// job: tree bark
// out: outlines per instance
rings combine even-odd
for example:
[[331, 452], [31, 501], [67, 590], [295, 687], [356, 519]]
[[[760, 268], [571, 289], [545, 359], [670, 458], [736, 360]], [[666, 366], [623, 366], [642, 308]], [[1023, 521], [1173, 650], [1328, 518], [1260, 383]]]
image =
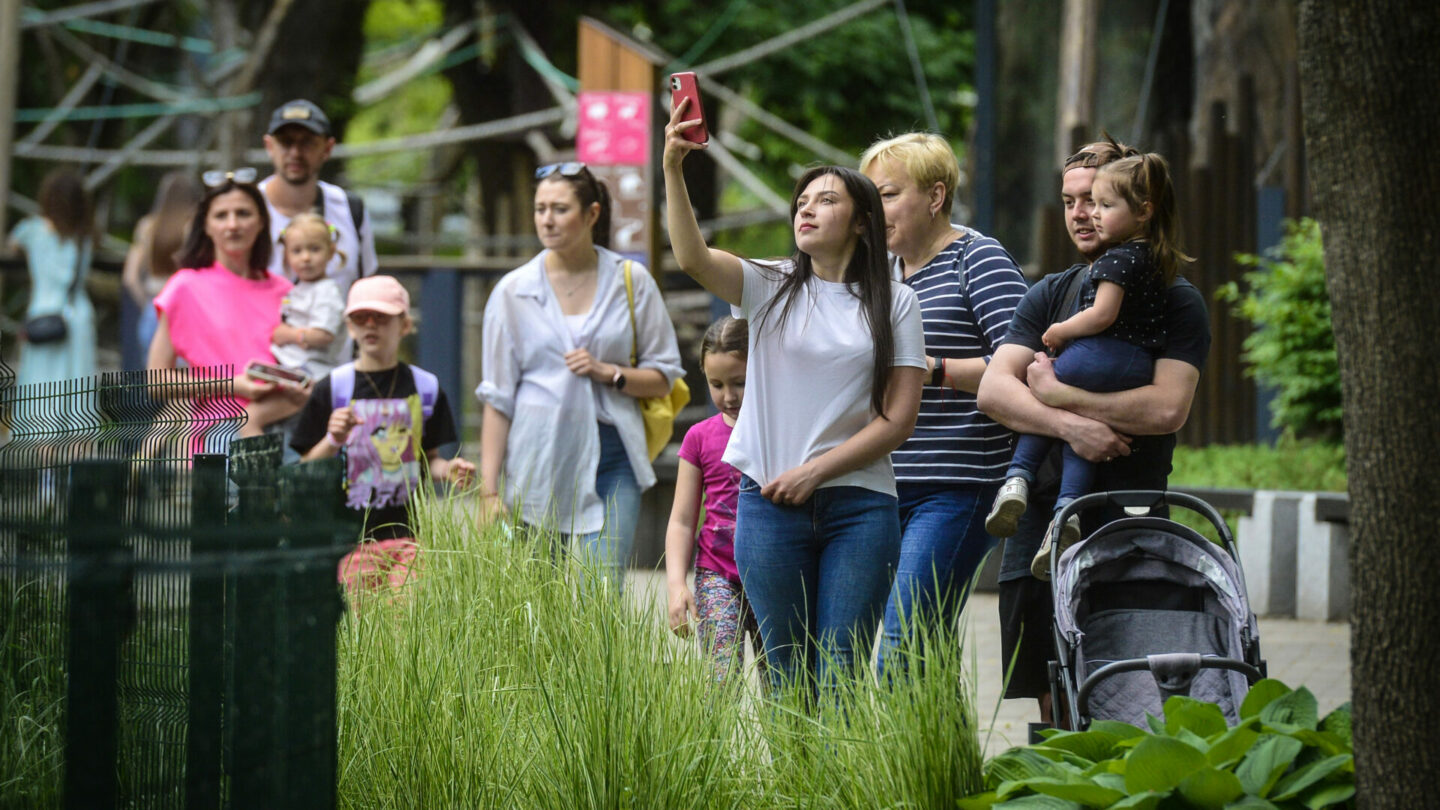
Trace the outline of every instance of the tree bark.
[[1440, 751], [1430, 726], [1440, 711], [1440, 478], [1434, 465], [1440, 456], [1440, 379], [1435, 373], [1433, 343], [1440, 317], [1440, 290], [1433, 275], [1440, 246], [1440, 160], [1434, 148], [1440, 123], [1440, 63], [1433, 50], [1440, 37], [1440, 5], [1399, 0], [1303, 1], [1300, 6], [1300, 59], [1307, 150], [1310, 160], [1314, 207], [1323, 229], [1327, 274], [1344, 395], [1353, 557], [1352, 678], [1357, 779], [1361, 807], [1402, 808], [1433, 806], [1435, 789], [1429, 779], [1440, 770]]

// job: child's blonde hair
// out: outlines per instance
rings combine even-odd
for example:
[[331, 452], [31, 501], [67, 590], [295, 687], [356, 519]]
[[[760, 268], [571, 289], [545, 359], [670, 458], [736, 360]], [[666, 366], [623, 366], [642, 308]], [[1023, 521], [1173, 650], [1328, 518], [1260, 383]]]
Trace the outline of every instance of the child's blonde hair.
[[1193, 262], [1193, 258], [1183, 253], [1180, 247], [1178, 215], [1174, 191], [1167, 162], [1156, 152], [1128, 156], [1105, 164], [1098, 169], [1096, 179], [1105, 178], [1134, 213], [1143, 212], [1146, 204], [1150, 204], [1151, 216], [1142, 226], [1143, 236], [1148, 242], [1155, 261], [1167, 285], [1173, 281], [1182, 264]]
[[299, 214], [292, 218], [282, 231], [278, 241], [284, 246], [288, 234], [292, 231], [309, 227], [317, 228], [325, 233], [333, 255], [339, 255], [342, 265], [347, 259], [346, 255], [337, 245], [338, 232], [336, 228], [325, 220], [319, 214], [307, 211]]

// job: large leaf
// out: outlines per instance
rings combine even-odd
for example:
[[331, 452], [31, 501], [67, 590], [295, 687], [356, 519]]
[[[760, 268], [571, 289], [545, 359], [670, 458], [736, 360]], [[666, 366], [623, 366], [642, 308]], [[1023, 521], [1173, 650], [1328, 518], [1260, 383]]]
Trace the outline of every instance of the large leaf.
[[1344, 740], [1348, 750], [1353, 750], [1352, 717], [1351, 704], [1347, 702], [1334, 710], [1323, 719], [1320, 725], [1320, 731], [1335, 734]]
[[1287, 736], [1264, 735], [1239, 764], [1235, 772], [1248, 794], [1266, 797], [1276, 782], [1303, 749], [1303, 743]]
[[1042, 795], [1028, 795], [994, 805], [995, 810], [1085, 810], [1084, 805], [1054, 797]]
[[1239, 780], [1233, 773], [1213, 768], [1205, 768], [1194, 773], [1182, 780], [1178, 788], [1181, 796], [1193, 806], [1207, 810], [1218, 810], [1244, 794], [1244, 789]]
[[1125, 786], [1123, 774], [1123, 769], [1119, 772], [1105, 773], [1096, 774], [1091, 778], [1095, 784], [1110, 788], [1121, 792], [1125, 792]]
[[1302, 742], [1309, 748], [1324, 756], [1331, 756], [1352, 753], [1353, 749], [1344, 738], [1332, 732], [1322, 731], [1314, 731], [1307, 729], [1297, 729], [1288, 735]]
[[1130, 796], [1113, 805], [1111, 810], [1155, 810], [1168, 795], [1168, 793], [1147, 792]]
[[1123, 738], [1109, 732], [1093, 729], [1082, 732], [1065, 732], [1051, 737], [1042, 743], [1042, 747], [1066, 751], [1082, 757], [1092, 763], [1118, 756], [1122, 754], [1116, 747]]
[[1355, 794], [1355, 784], [1347, 783], [1323, 784], [1302, 797], [1302, 804], [1311, 810], [1319, 810], [1349, 801]]
[[1281, 696], [1272, 701], [1262, 709], [1259, 716], [1262, 722], [1279, 730], [1289, 731], [1300, 728], [1314, 730], [1319, 726], [1318, 704], [1314, 696], [1308, 689], [1301, 687], [1286, 695]]
[[1283, 801], [1294, 797], [1338, 771], [1353, 761], [1352, 754], [1341, 754], [1313, 762], [1287, 775], [1277, 782], [1273, 790], [1273, 798], [1277, 801]]
[[1208, 751], [1210, 744], [1206, 738], [1199, 735], [1186, 728], [1179, 728], [1172, 736], [1176, 739], [1181, 741], [1195, 748], [1203, 753]]
[[1037, 793], [1079, 803], [1088, 808], [1107, 808], [1126, 796], [1125, 791], [1108, 788], [1094, 783], [1081, 780], [1062, 781], [1042, 779], [1029, 782], [1028, 786]]
[[1166, 700], [1164, 706], [1166, 732], [1174, 736], [1183, 728], [1203, 738], [1208, 738], [1225, 730], [1227, 725], [1223, 712], [1215, 704], [1177, 695]]
[[960, 810], [988, 810], [995, 805], [998, 800], [995, 793], [992, 791], [985, 792], [961, 799], [956, 802], [956, 807]]
[[1049, 759], [1029, 748], [1012, 748], [991, 760], [986, 766], [985, 770], [988, 782], [993, 785], [1003, 782], [1023, 782], [1030, 779], [1049, 776], [1057, 776], [1062, 772], [1062, 768]]
[[1207, 766], [1204, 754], [1192, 746], [1173, 738], [1156, 736], [1144, 740], [1127, 756], [1125, 777], [1127, 793], [1137, 794], [1147, 791], [1168, 792], [1178, 786], [1185, 777]]
[[1289, 694], [1292, 690], [1280, 681], [1272, 679], [1263, 679], [1252, 686], [1241, 705], [1240, 718], [1245, 719], [1259, 716], [1261, 710], [1273, 701], [1284, 695]]
[[1120, 739], [1125, 740], [1143, 737], [1145, 733], [1142, 729], [1130, 724], [1118, 721], [1108, 720], [1096, 720], [1089, 726], [1089, 731], [1100, 732], [1114, 736]]
[[1254, 728], [1255, 722], [1248, 722], [1230, 729], [1213, 742], [1206, 753], [1209, 764], [1216, 767], [1227, 767], [1243, 758], [1259, 738], [1260, 732]]
[[1256, 796], [1244, 796], [1234, 802], [1226, 805], [1225, 810], [1278, 810], [1275, 804], [1263, 798]]

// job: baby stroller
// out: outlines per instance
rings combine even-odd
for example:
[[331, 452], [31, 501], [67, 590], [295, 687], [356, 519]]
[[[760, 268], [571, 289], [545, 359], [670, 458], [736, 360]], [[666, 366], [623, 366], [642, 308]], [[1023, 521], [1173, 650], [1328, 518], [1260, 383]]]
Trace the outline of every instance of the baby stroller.
[[[1250, 608], [1235, 543], [1227, 524], [1207, 502], [1176, 492], [1119, 491], [1086, 495], [1066, 506], [1052, 527], [1060, 527], [1070, 515], [1101, 507], [1127, 515], [1104, 525], [1050, 560], [1056, 660], [1050, 662], [1051, 694], [1064, 698], [1072, 729], [1085, 729], [1093, 719], [1117, 720], [1146, 728], [1146, 714], [1163, 717], [1163, 702], [1172, 695], [1185, 695], [1218, 704], [1230, 725], [1238, 722], [1240, 706], [1251, 684], [1264, 677], [1255, 617]], [[1219, 546], [1188, 527], [1160, 515], [1165, 506], [1183, 507], [1201, 515], [1214, 525], [1222, 542]]]

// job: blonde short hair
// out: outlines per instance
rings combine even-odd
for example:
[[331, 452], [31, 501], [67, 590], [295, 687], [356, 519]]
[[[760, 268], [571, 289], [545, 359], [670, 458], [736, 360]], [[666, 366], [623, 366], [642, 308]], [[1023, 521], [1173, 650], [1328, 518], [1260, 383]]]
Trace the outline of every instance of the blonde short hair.
[[878, 161], [893, 160], [900, 164], [916, 186], [925, 191], [937, 182], [944, 183], [945, 193], [940, 210], [947, 218], [951, 213], [954, 195], [959, 183], [959, 164], [949, 143], [939, 135], [923, 132], [912, 132], [877, 141], [864, 151], [860, 160], [860, 169], [863, 174]]

